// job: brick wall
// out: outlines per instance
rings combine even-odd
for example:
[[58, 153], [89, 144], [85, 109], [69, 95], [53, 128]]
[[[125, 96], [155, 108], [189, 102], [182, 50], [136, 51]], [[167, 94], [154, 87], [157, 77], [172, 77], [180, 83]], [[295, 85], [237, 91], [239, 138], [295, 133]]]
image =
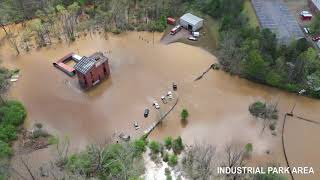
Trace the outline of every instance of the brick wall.
[[93, 67], [91, 71], [90, 71], [86, 74], [85, 75], [78, 72], [77, 73], [80, 85], [82, 88], [87, 89], [93, 87], [95, 82], [99, 80], [101, 81], [109, 77], [110, 73], [110, 69], [109, 66], [108, 61], [104, 62], [104, 63], [97, 67]]

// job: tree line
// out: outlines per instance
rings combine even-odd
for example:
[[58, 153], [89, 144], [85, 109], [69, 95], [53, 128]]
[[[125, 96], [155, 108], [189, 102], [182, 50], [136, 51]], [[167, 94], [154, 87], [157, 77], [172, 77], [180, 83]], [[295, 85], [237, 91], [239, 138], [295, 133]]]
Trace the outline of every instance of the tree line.
[[[67, 41], [74, 41], [78, 34], [83, 32], [90, 33], [99, 30], [117, 33], [127, 30], [132, 30], [163, 31], [166, 27], [166, 16], [176, 16], [182, 12], [181, 4], [183, 4], [183, 0], [94, 0], [5, 0], [0, 2], [0, 26], [6, 34], [11, 44], [19, 55], [20, 49], [29, 50], [33, 36], [38, 47], [42, 47], [52, 43], [52, 39], [64, 39]], [[5, 26], [14, 23], [21, 23], [25, 30], [19, 37], [10, 26]]]

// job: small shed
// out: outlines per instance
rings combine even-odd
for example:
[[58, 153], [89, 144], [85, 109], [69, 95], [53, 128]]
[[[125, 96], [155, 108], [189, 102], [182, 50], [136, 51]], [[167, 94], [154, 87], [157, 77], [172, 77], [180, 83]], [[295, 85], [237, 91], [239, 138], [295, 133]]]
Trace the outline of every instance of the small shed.
[[190, 13], [186, 13], [188, 14], [184, 14], [180, 19], [180, 25], [190, 31], [196, 31], [200, 29], [201, 27], [202, 29], [203, 23], [203, 19], [196, 16]]

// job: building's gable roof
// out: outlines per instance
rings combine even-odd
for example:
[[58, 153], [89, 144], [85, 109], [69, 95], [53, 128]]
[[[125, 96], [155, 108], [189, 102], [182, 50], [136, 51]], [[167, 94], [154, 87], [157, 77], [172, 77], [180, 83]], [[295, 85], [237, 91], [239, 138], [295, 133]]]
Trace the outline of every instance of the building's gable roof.
[[188, 22], [189, 23], [193, 24], [191, 25], [195, 25], [199, 22], [204, 20], [203, 19], [196, 16], [190, 13], [187, 13], [183, 15], [180, 19], [181, 19]]
[[318, 10], [320, 10], [320, 0], [312, 0], [313, 4], [317, 7]]
[[77, 71], [83, 74], [85, 74], [94, 66], [96, 61], [92, 58], [83, 56], [81, 59], [74, 67]]

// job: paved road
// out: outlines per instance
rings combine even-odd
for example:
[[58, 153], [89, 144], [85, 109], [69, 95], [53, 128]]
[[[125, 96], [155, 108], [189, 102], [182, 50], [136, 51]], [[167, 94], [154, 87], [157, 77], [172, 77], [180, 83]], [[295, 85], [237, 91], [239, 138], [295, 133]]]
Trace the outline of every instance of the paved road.
[[273, 32], [277, 34], [277, 38], [281, 41], [279, 42], [288, 43], [294, 39], [299, 39], [304, 37], [304, 35], [298, 23], [293, 15], [292, 15], [287, 6], [283, 1], [284, 0], [252, 0], [252, 3], [262, 27], [263, 28], [268, 28], [272, 30]]
[[166, 35], [161, 39], [161, 43], [168, 44], [178, 41], [180, 39], [187, 38], [192, 35], [190, 34], [191, 33], [187, 30], [183, 28], [180, 31], [174, 35], [170, 35], [169, 33]]

